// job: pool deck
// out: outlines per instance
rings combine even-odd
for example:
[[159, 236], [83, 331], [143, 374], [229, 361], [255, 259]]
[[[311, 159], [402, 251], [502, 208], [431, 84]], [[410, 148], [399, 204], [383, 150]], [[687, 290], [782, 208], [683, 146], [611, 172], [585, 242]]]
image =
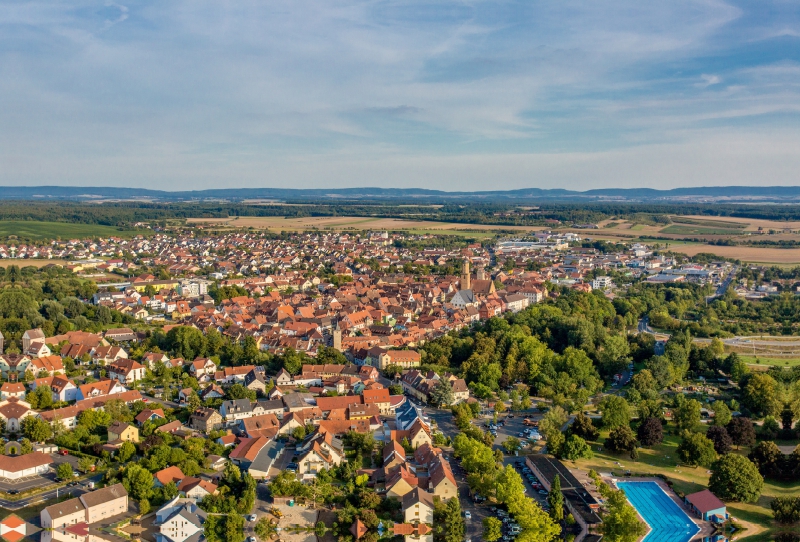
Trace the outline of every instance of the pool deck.
[[[616, 482], [655, 482], [678, 506], [698, 527], [699, 531], [694, 536], [691, 541], [700, 540], [706, 537], [710, 537], [714, 535], [716, 531], [715, 527], [709, 522], [698, 518], [666, 483], [662, 478], [652, 477], [633, 477], [631, 478], [607, 478], [605, 481], [618, 489]], [[651, 529], [647, 522], [643, 519], [638, 510], [634, 507], [639, 518], [647, 527], [647, 532], [638, 540], [641, 542], [650, 533]]]

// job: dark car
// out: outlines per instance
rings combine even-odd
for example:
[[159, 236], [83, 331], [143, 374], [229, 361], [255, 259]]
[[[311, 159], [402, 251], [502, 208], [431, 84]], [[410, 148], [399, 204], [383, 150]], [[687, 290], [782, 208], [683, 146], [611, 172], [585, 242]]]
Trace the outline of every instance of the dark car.
[[19, 491], [15, 489], [12, 489], [8, 491], [9, 496], [10, 495], [16, 495], [20, 492]]

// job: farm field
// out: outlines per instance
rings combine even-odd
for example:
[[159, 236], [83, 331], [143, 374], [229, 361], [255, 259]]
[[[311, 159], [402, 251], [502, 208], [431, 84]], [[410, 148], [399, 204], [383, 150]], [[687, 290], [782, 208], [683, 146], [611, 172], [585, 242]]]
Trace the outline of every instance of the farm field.
[[781, 230], [785, 228], [796, 230], [800, 229], [800, 222], [796, 221], [782, 221], [758, 219], [731, 217], [712, 217], [692, 215], [681, 216], [676, 218], [682, 218], [700, 221], [713, 221], [721, 224], [725, 223], [732, 224], [746, 224], [745, 231], [757, 231], [759, 227], [768, 230], [770, 229]]
[[0, 268], [6, 268], [12, 265], [15, 265], [21, 268], [31, 266], [39, 268], [52, 264], [62, 266], [66, 264], [67, 260], [51, 259], [10, 259], [0, 259]]
[[661, 230], [660, 233], [665, 234], [688, 235], [724, 235], [728, 236], [741, 235], [742, 230], [729, 228], [708, 227], [682, 224], [674, 224]]
[[41, 239], [64, 239], [94, 237], [109, 237], [113, 236], [124, 237], [131, 237], [137, 235], [147, 234], [147, 231], [117, 229], [116, 227], [93, 224], [29, 221], [0, 221], [0, 237], [16, 236], [20, 238]]
[[266, 229], [274, 231], [338, 230], [387, 230], [391, 231], [402, 230], [417, 234], [448, 234], [475, 237], [482, 231], [485, 238], [498, 231], [535, 231], [543, 228], [537, 227], [468, 224], [372, 217], [338, 216], [340, 217], [310, 217], [296, 218], [274, 217], [235, 217], [228, 219], [215, 219], [193, 218], [186, 221], [191, 224], [206, 224], [213, 227], [248, 228]]
[[800, 249], [785, 249], [765, 247], [730, 246], [720, 246], [701, 244], [687, 244], [681, 245], [670, 243], [670, 248], [676, 252], [680, 252], [689, 256], [693, 256], [699, 253], [712, 253], [724, 257], [738, 259], [746, 262], [757, 263], [800, 264]]

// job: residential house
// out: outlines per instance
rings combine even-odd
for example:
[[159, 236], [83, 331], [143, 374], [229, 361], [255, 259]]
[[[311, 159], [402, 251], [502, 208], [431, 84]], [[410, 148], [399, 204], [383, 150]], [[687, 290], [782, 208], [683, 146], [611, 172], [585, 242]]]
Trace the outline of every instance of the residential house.
[[116, 441], [123, 442], [139, 443], [139, 431], [137, 427], [123, 422], [116, 421], [107, 427], [109, 444]]
[[189, 422], [189, 426], [193, 429], [207, 433], [219, 429], [224, 426], [224, 421], [222, 415], [214, 409], [208, 408], [199, 408], [192, 413]]

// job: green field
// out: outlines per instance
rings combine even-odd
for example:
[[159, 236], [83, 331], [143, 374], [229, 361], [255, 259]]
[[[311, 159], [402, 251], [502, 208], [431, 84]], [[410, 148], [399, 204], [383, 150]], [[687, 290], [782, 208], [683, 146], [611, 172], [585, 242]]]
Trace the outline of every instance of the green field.
[[764, 365], [784, 367], [791, 367], [800, 365], [800, 358], [781, 358], [763, 357], [759, 356], [757, 357], [740, 355], [739, 357], [748, 364], [757, 365]]
[[659, 233], [681, 235], [742, 235], [743, 231], [741, 229], [725, 228], [717, 228], [697, 226], [682, 224], [673, 224], [661, 230]]
[[26, 221], [0, 221], [0, 238], [6, 238], [10, 236], [16, 236], [22, 239], [63, 239], [118, 236], [123, 237], [131, 237], [138, 234], [148, 234], [147, 230], [134, 230], [120, 229], [115, 227], [99, 225], [52, 222]]

